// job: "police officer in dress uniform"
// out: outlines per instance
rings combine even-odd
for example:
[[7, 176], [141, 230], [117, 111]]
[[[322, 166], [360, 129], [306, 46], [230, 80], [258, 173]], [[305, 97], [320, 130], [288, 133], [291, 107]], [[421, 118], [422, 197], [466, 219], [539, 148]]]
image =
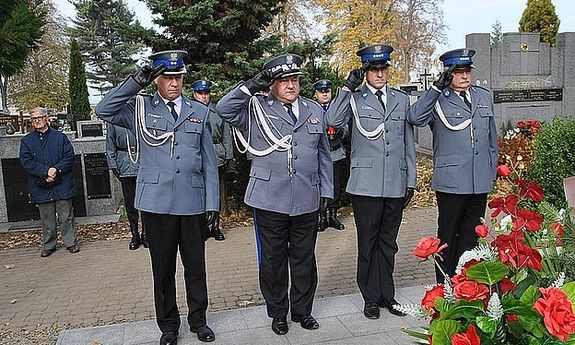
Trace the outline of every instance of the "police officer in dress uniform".
[[[245, 195], [245, 203], [254, 208], [254, 218], [259, 264], [260, 286], [267, 305], [268, 316], [272, 318], [272, 330], [279, 336], [288, 332], [287, 315], [291, 308], [291, 321], [300, 323], [304, 329], [315, 329], [320, 326], [311, 314], [313, 301], [317, 283], [317, 271], [315, 255], [317, 213], [320, 205], [325, 208], [333, 196], [332, 167], [328, 140], [323, 127], [323, 110], [316, 102], [299, 96], [300, 90], [299, 79], [302, 59], [298, 55], [284, 54], [271, 59], [255, 77], [245, 82], [241, 82], [218, 102], [217, 113], [226, 121], [236, 128], [237, 139], [253, 155], [249, 181]], [[257, 92], [268, 90], [271, 85], [271, 90], [267, 97], [260, 96]], [[291, 276], [291, 289], [288, 299], [288, 271]], [[246, 137], [242, 136], [239, 131], [246, 133]]]
[[[380, 316], [379, 307], [386, 308], [394, 315], [403, 316], [404, 314], [394, 309], [396, 304], [393, 276], [395, 258], [398, 248], [396, 241], [404, 209], [411, 199], [416, 183], [415, 148], [414, 143], [413, 126], [405, 120], [409, 107], [409, 98], [403, 91], [387, 86], [392, 46], [379, 44], [363, 47], [356, 53], [361, 59], [362, 67], [351, 72], [327, 112], [327, 124], [338, 128], [344, 126], [351, 120], [351, 169], [346, 191], [351, 194], [358, 239], [358, 257], [357, 282], [365, 303], [364, 314], [367, 318], [376, 319]], [[364, 80], [364, 75], [367, 82], [361, 87], [357, 89]]]
[[137, 176], [139, 167], [138, 158], [136, 154], [136, 140], [133, 134], [127, 129], [109, 123], [107, 127], [106, 154], [109, 169], [113, 172], [114, 176], [120, 181], [128, 220], [132, 237], [129, 246], [130, 250], [138, 249], [141, 244], [148, 249], [147, 238], [144, 225], [142, 222], [142, 233], [140, 237], [138, 227], [139, 213], [134, 204]]
[[[183, 75], [186, 71], [184, 61], [185, 51], [172, 50], [155, 53], [150, 56], [153, 66], [145, 66], [108, 93], [96, 107], [96, 115], [106, 121], [130, 129], [136, 137], [140, 158], [140, 168], [138, 173], [135, 206], [141, 211], [147, 230], [154, 282], [154, 296], [157, 322], [162, 334], [160, 341], [161, 345], [176, 344], [180, 325], [180, 317], [176, 301], [176, 257], [179, 250], [184, 269], [184, 276], [188, 309], [187, 319], [191, 331], [196, 333], [199, 340], [206, 342], [215, 340], [214, 332], [206, 325], [207, 294], [205, 262], [205, 241], [208, 226], [212, 226], [219, 210], [219, 194], [217, 160], [214, 150], [207, 107], [182, 95]], [[158, 91], [151, 96], [137, 94], [152, 82], [156, 83]]]
[[[439, 262], [446, 274], [453, 277], [460, 256], [463, 252], [476, 246], [478, 237], [474, 229], [485, 213], [487, 194], [492, 191], [496, 172], [498, 153], [497, 137], [492, 99], [489, 91], [481, 87], [471, 85], [472, 58], [475, 53], [473, 49], [456, 49], [445, 53], [439, 57], [445, 69], [441, 75], [413, 106], [415, 110], [409, 115], [409, 120], [419, 127], [429, 125], [433, 135], [434, 171], [431, 185], [436, 191], [439, 215], [438, 222], [438, 236], [442, 243], [447, 243], [448, 247], [442, 253], [443, 261]], [[437, 282], [445, 281], [442, 272], [436, 269]]]
[[[210, 80], [197, 80], [191, 85], [194, 92], [193, 96], [198, 101], [209, 107], [210, 113], [210, 121], [214, 146], [218, 161], [219, 178], [220, 188], [220, 199], [223, 200], [227, 197], [227, 190], [225, 182], [226, 171], [230, 160], [233, 159], [233, 146], [230, 125], [222, 120], [217, 114], [215, 108], [215, 104], [211, 103], [211, 88], [213, 84]], [[225, 237], [220, 228], [220, 216], [214, 222], [214, 226], [210, 228], [208, 236], [213, 238], [218, 241], [224, 241]]]
[[[348, 126], [338, 128], [326, 126], [327, 133], [330, 146], [330, 153], [333, 163], [333, 174], [334, 198], [326, 210], [319, 212], [318, 224], [317, 231], [324, 231], [327, 227], [331, 227], [337, 230], [344, 230], [345, 226], [337, 218], [337, 211], [341, 204], [340, 198], [341, 190], [341, 177], [343, 176], [344, 162], [346, 155], [345, 149], [342, 144], [343, 139], [348, 133]], [[330, 80], [317, 80], [313, 85], [314, 91], [314, 98], [326, 113], [332, 100], [332, 84]]]

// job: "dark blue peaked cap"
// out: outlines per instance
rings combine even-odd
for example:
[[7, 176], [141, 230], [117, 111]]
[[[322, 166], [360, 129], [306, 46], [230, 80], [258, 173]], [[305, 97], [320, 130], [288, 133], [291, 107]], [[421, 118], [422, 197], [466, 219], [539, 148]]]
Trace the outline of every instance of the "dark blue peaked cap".
[[392, 60], [390, 56], [394, 49], [392, 46], [381, 44], [377, 44], [375, 45], [371, 45], [361, 48], [357, 51], [356, 55], [360, 57], [363, 65], [369, 67], [385, 67], [389, 65], [389, 61]]
[[287, 53], [289, 54], [284, 54], [274, 57], [264, 64], [263, 69], [271, 71], [274, 76], [274, 79], [278, 79], [290, 76], [302, 74], [301, 69], [302, 59], [299, 55], [293, 54]]
[[444, 67], [448, 67], [455, 64], [457, 69], [463, 69], [474, 68], [472, 58], [475, 55], [476, 51], [472, 49], [462, 48], [464, 49], [457, 49], [446, 52], [439, 57], [439, 60], [443, 62]]
[[332, 88], [332, 84], [330, 80], [317, 80], [313, 85], [314, 90], [328, 90]]
[[193, 82], [191, 86], [194, 91], [211, 91], [211, 88], [213, 84], [212, 81], [200, 79], [202, 80], [197, 80]]
[[164, 64], [167, 69], [162, 74], [170, 75], [185, 74], [186, 70], [184, 61], [184, 57], [188, 55], [186, 51], [180, 50], [167, 50], [165, 51], [157, 52], [150, 55], [148, 58], [152, 60], [153, 67], [156, 67], [162, 64]]

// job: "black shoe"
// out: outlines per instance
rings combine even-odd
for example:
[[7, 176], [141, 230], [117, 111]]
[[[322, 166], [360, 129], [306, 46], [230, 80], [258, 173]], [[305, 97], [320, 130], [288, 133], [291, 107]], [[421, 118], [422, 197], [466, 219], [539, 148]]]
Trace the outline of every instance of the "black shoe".
[[41, 254], [39, 255], [42, 257], [47, 257], [53, 254], [56, 250], [57, 249], [52, 249], [50, 250], [42, 250]]
[[334, 229], [339, 230], [344, 230], [345, 228], [344, 224], [341, 223], [337, 218], [337, 209], [331, 209], [329, 210], [328, 227], [336, 228]]
[[380, 316], [380, 310], [378, 304], [373, 302], [366, 302], [364, 306], [364, 315], [369, 319], [378, 319]]
[[305, 329], [312, 330], [317, 329], [319, 328], [319, 324], [315, 319], [314, 317], [309, 314], [303, 315], [296, 314], [292, 314], [291, 318], [293, 322], [300, 323], [301, 327]]
[[318, 213], [318, 221], [316, 227], [316, 231], [318, 232], [322, 232], [326, 230], [327, 228], [327, 211], [323, 210], [320, 210]]
[[271, 327], [275, 334], [279, 335], [283, 335], [287, 333], [289, 329], [288, 326], [286, 317], [274, 317], [272, 322], [272, 326]]
[[129, 244], [129, 250], [135, 250], [139, 248], [140, 244], [140, 240], [139, 236], [137, 237], [135, 237], [133, 236]]
[[398, 310], [394, 309], [394, 306], [399, 306], [400, 304], [393, 298], [382, 298], [378, 304], [380, 308], [387, 308], [390, 313], [397, 316], [406, 316], [406, 314]]
[[216, 241], [221, 241], [225, 240], [225, 236], [224, 235], [219, 228], [216, 228], [212, 233], [213, 236]]
[[160, 345], [177, 345], [177, 339], [178, 333], [176, 332], [165, 332], [167, 333], [163, 333], [160, 339]]
[[140, 240], [141, 245], [145, 248], [148, 248], [149, 246], [147, 235], [147, 233], [144, 223], [142, 226], [142, 230]]
[[197, 334], [197, 337], [200, 341], [205, 342], [211, 342], [215, 340], [215, 336], [214, 333], [211, 329], [211, 328], [206, 325], [201, 325], [201, 326], [194, 328], [190, 327], [190, 331]]

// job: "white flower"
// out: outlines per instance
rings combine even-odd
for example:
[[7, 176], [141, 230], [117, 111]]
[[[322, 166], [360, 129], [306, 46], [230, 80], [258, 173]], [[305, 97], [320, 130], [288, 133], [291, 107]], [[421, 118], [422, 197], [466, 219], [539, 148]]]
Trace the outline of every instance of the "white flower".
[[558, 213], [558, 215], [556, 221], [560, 221], [559, 222], [563, 221], [564, 217], [565, 209], [561, 208]]
[[504, 314], [504, 313], [499, 297], [497, 293], [493, 293], [490, 298], [488, 302], [487, 309], [487, 315], [490, 319], [495, 320], [497, 320], [501, 318]]
[[456, 270], [456, 274], [461, 274], [463, 266], [468, 262], [472, 260], [483, 261], [488, 261], [497, 256], [497, 254], [493, 248], [488, 245], [482, 244], [474, 248], [463, 253], [459, 259], [458, 264]]
[[556, 279], [551, 285], [551, 287], [557, 288], [561, 288], [564, 285], [565, 281], [565, 274], [562, 272], [560, 272], [558, 277]]
[[402, 304], [398, 305], [394, 305], [393, 308], [406, 314], [419, 319], [426, 319], [430, 317], [430, 312], [432, 311], [425, 310], [421, 305], [411, 304]]
[[511, 224], [512, 224], [512, 216], [510, 215], [506, 215], [508, 216], [503, 217], [500, 222], [500, 226], [502, 230], [507, 229], [508, 225]]

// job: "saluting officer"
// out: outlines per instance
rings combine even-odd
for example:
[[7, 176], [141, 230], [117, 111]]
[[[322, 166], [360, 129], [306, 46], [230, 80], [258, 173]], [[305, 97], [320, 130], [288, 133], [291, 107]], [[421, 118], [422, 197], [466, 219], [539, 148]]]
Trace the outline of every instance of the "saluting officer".
[[[357, 282], [365, 303], [364, 314], [367, 318], [376, 319], [380, 316], [379, 307], [386, 308], [394, 315], [403, 316], [404, 314], [394, 309], [396, 304], [393, 274], [398, 245], [396, 241], [404, 209], [411, 199], [416, 183], [415, 148], [412, 125], [405, 120], [409, 107], [409, 98], [403, 91], [388, 86], [391, 45], [369, 45], [356, 52], [361, 59], [362, 67], [351, 71], [347, 79], [327, 112], [327, 124], [338, 128], [344, 126], [351, 120], [351, 169], [346, 191], [351, 194], [358, 239], [358, 257]], [[360, 89], [356, 90], [364, 80], [365, 75], [366, 82]]]
[[[344, 163], [344, 159], [346, 155], [345, 149], [342, 144], [343, 138], [349, 133], [347, 125], [341, 128], [337, 128], [330, 126], [326, 126], [326, 129], [330, 146], [330, 153], [333, 163], [333, 174], [334, 196], [333, 200], [328, 206], [327, 210], [321, 210], [319, 214], [317, 231], [324, 231], [327, 227], [331, 227], [337, 230], [344, 230], [345, 226], [337, 219], [337, 211], [341, 205], [341, 179], [343, 175]], [[332, 100], [332, 84], [330, 80], [317, 80], [313, 85], [314, 91], [314, 98], [320, 104], [324, 111], [327, 111]]]
[[[476, 247], [478, 237], [474, 229], [485, 213], [487, 194], [492, 191], [496, 172], [498, 153], [497, 135], [493, 108], [492, 97], [487, 89], [471, 85], [474, 49], [456, 49], [445, 53], [439, 58], [443, 63], [445, 69], [441, 75], [413, 106], [414, 110], [409, 116], [409, 120], [419, 127], [429, 125], [433, 135], [433, 151], [434, 169], [432, 185], [436, 192], [439, 215], [438, 222], [438, 236], [443, 244], [447, 242], [448, 246], [442, 253], [443, 261], [439, 262], [446, 274], [453, 277], [460, 256], [463, 252]], [[442, 272], [436, 269], [437, 282], [445, 281]]]
[[[140, 168], [138, 174], [136, 192], [136, 208], [141, 211], [147, 232], [154, 280], [154, 296], [157, 322], [162, 334], [160, 341], [161, 345], [176, 344], [180, 325], [180, 317], [176, 301], [176, 257], [179, 250], [184, 269], [184, 276], [188, 309], [188, 321], [191, 331], [197, 333], [198, 339], [206, 342], [215, 340], [214, 332], [206, 325], [206, 310], [208, 305], [205, 263], [205, 241], [207, 228], [217, 216], [219, 208], [219, 194], [217, 161], [212, 141], [207, 107], [182, 95], [183, 75], [186, 71], [184, 61], [186, 51], [172, 50], [151, 54], [152, 66], [145, 66], [108, 93], [97, 106], [96, 113], [103, 120], [130, 129], [136, 137], [139, 150]], [[152, 82], [156, 83], [158, 91], [151, 96], [137, 94]]]
[[[212, 131], [213, 143], [218, 160], [218, 164], [220, 188], [220, 200], [225, 200], [227, 197], [226, 178], [226, 171], [230, 160], [233, 159], [233, 149], [232, 136], [230, 125], [222, 120], [216, 113], [215, 104], [211, 102], [211, 89], [213, 85], [212, 81], [200, 79], [192, 83], [193, 95], [196, 100], [208, 106], [210, 123]], [[219, 216], [214, 220], [213, 227], [209, 229], [208, 236], [213, 238], [218, 241], [224, 241], [225, 237], [220, 228], [220, 218]]]
[[[261, 290], [266, 301], [268, 316], [272, 318], [272, 330], [279, 336], [288, 332], [287, 313], [291, 308], [291, 321], [300, 323], [304, 329], [315, 329], [320, 326], [311, 315], [313, 300], [317, 284], [317, 271], [315, 254], [317, 213], [320, 206], [326, 207], [333, 194], [332, 175], [332, 165], [327, 137], [324, 130], [323, 110], [317, 103], [299, 96], [300, 90], [299, 78], [302, 59], [298, 55], [284, 54], [271, 59], [255, 77], [241, 83], [221, 99], [217, 106], [217, 113], [234, 127], [239, 141], [253, 155], [249, 181], [245, 195], [245, 203], [254, 208], [254, 223], [258, 248]], [[288, 262], [291, 276], [291, 289], [288, 299]], [[267, 98], [256, 93], [267, 90], [271, 87]], [[246, 133], [248, 138], [243, 137], [239, 131]]]
[[107, 163], [109, 168], [120, 182], [124, 199], [124, 203], [132, 237], [129, 246], [130, 250], [138, 249], [141, 244], [148, 249], [148, 243], [144, 225], [142, 222], [142, 232], [141, 237], [138, 230], [138, 224], [139, 214], [134, 205], [137, 176], [139, 167], [138, 158], [136, 155], [136, 140], [132, 132], [127, 129], [112, 124], [108, 124], [107, 129], [106, 152]]

